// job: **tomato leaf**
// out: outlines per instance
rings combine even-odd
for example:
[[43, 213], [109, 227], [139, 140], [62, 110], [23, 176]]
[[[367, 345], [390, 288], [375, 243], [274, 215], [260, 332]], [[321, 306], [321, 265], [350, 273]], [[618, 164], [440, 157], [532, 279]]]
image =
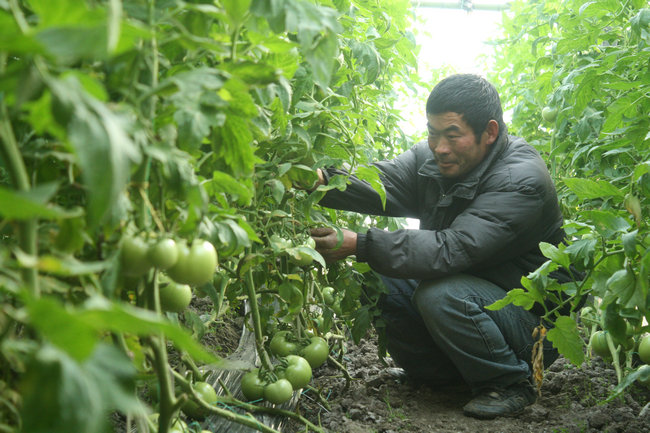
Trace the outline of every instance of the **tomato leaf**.
[[209, 193], [224, 193], [234, 198], [238, 204], [248, 206], [251, 202], [253, 196], [253, 192], [247, 184], [236, 179], [227, 173], [220, 171], [215, 171], [212, 175], [212, 180], [208, 183], [212, 187], [211, 191], [205, 190]]
[[67, 126], [68, 138], [76, 153], [84, 182], [88, 190], [87, 220], [89, 228], [95, 228], [110, 210], [116, 211], [116, 204], [123, 193], [130, 173], [130, 163], [139, 162], [141, 157], [140, 153], [126, 132], [127, 123], [124, 118], [118, 116], [103, 103], [86, 93], [76, 78], [72, 76], [57, 80], [50, 80], [49, 85], [52, 92], [60, 101], [61, 105], [71, 112]]
[[608, 238], [618, 233], [627, 231], [630, 227], [629, 222], [625, 219], [610, 212], [595, 210], [591, 210], [589, 211], [584, 211], [583, 215], [591, 220], [594, 224], [594, 228], [604, 237]]
[[485, 307], [486, 309], [491, 310], [499, 310], [510, 304], [520, 306], [527, 310], [530, 310], [535, 302], [534, 296], [520, 288], [509, 290], [505, 297]]
[[98, 433], [106, 431], [107, 414], [116, 410], [126, 414], [146, 416], [146, 409], [135, 396], [135, 382], [136, 370], [127, 357], [115, 347], [100, 342], [93, 352], [91, 357], [81, 363], [51, 345], [45, 345], [38, 350], [28, 364], [26, 373], [21, 382], [23, 397], [22, 417], [24, 431], [57, 433], [76, 432]]
[[63, 350], [71, 357], [80, 362], [86, 360], [94, 349], [99, 337], [99, 331], [72, 312], [66, 309], [57, 301], [52, 298], [44, 297], [37, 299], [25, 295], [25, 303], [30, 323], [54, 345]]
[[569, 268], [571, 263], [570, 259], [567, 253], [561, 250], [557, 247], [551, 244], [544, 242], [539, 243], [539, 247], [543, 255], [548, 258], [559, 264], [565, 268]]
[[580, 337], [575, 320], [570, 317], [564, 316], [560, 316], [555, 320], [554, 327], [548, 331], [547, 338], [552, 342], [554, 347], [564, 356], [577, 366], [581, 365], [584, 360], [584, 351], [582, 339]]
[[377, 167], [373, 166], [360, 166], [356, 169], [355, 173], [359, 179], [368, 182], [375, 191], [376, 191], [380, 198], [382, 204], [382, 208], [385, 209], [386, 203], [386, 193], [384, 185], [379, 176], [380, 171]]
[[[47, 204], [51, 194], [44, 197], [39, 193], [39, 189], [30, 190], [29, 192], [20, 192], [8, 189], [0, 186], [0, 216], [9, 220], [23, 220], [35, 218], [52, 219], [74, 218], [83, 215], [83, 208], [78, 208], [71, 210], [67, 210], [55, 205]], [[52, 184], [55, 188], [57, 184]]]
[[618, 197], [623, 197], [624, 193], [609, 182], [602, 180], [597, 180], [574, 178], [561, 178], [567, 187], [581, 199], [590, 199], [603, 198], [611, 196]]

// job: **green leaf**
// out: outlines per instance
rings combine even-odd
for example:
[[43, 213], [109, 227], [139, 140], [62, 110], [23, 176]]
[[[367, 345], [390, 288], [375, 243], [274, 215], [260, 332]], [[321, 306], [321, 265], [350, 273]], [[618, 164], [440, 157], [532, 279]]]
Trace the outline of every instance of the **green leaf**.
[[246, 60], [236, 63], [226, 63], [222, 65], [223, 70], [224, 70], [235, 76], [244, 82], [251, 85], [266, 85], [278, 81], [278, 75], [275, 68], [265, 63]]
[[333, 73], [339, 50], [337, 35], [340, 31], [341, 27], [337, 20], [338, 12], [333, 9], [322, 6], [318, 6], [304, 0], [296, 0], [286, 6], [286, 30], [297, 32], [301, 52], [311, 68], [314, 82], [324, 90], [328, 87]]
[[621, 238], [624, 249], [625, 254], [628, 258], [632, 259], [636, 257], [638, 253], [636, 248], [637, 244], [637, 239], [638, 229], [628, 233], [624, 233]]
[[57, 108], [69, 113], [70, 118], [67, 124], [68, 139], [74, 150], [87, 191], [87, 210], [86, 214], [89, 228], [95, 228], [119, 200], [120, 195], [124, 192], [130, 173], [130, 164], [139, 162], [141, 157], [140, 153], [127, 133], [128, 123], [109, 109], [107, 105], [89, 95], [74, 76], [68, 76], [63, 79], [48, 81], [50, 89], [58, 102]]
[[566, 252], [562, 251], [555, 246], [551, 244], [544, 242], [539, 243], [539, 247], [543, 255], [567, 269], [569, 268], [571, 263], [569, 255]]
[[147, 411], [135, 396], [135, 382], [136, 370], [128, 358], [115, 347], [102, 343], [96, 347], [90, 358], [81, 363], [67, 356], [67, 354], [49, 345], [41, 347], [28, 364], [27, 369], [21, 381], [23, 431], [38, 433], [67, 433], [71, 432], [102, 433], [108, 430], [108, 420], [110, 412], [117, 410], [125, 414], [145, 416]]
[[616, 272], [607, 280], [606, 285], [609, 291], [605, 298], [605, 303], [608, 304], [614, 301], [619, 304], [624, 305], [627, 303], [634, 293], [636, 286], [635, 274], [627, 269], [621, 269]]
[[252, 134], [247, 120], [239, 116], [229, 114], [223, 127], [216, 129], [215, 134], [216, 139], [214, 145], [215, 151], [228, 165], [232, 169], [234, 176], [246, 176], [252, 173], [255, 163], [260, 160], [254, 155], [255, 147]]
[[611, 212], [595, 210], [590, 211], [583, 211], [582, 213], [584, 217], [590, 219], [593, 223], [597, 232], [606, 238], [608, 238], [618, 233], [622, 233], [627, 232], [630, 227], [629, 223], [626, 219], [617, 216]]
[[359, 166], [355, 172], [356, 176], [361, 180], [368, 182], [375, 191], [376, 191], [380, 198], [383, 207], [385, 210], [386, 202], [386, 193], [384, 185], [379, 176], [380, 172], [377, 167], [373, 166]]
[[485, 307], [486, 309], [494, 311], [502, 309], [508, 305], [512, 304], [523, 307], [524, 309], [529, 310], [534, 306], [535, 300], [533, 296], [525, 290], [520, 288], [516, 288], [509, 291], [505, 297]]
[[584, 349], [582, 340], [580, 337], [575, 320], [566, 316], [561, 316], [556, 319], [554, 328], [550, 329], [547, 334], [548, 340], [552, 342], [554, 347], [564, 356], [577, 366], [581, 365], [584, 360]]
[[[639, 381], [647, 384], [650, 380], [650, 366], [646, 364], [642, 364], [635, 370], [626, 375], [617, 386], [613, 389], [612, 394], [604, 401], [608, 402], [612, 401], [617, 398], [631, 385], [638, 380]], [[650, 9], [648, 12], [648, 19], [650, 19]]]
[[253, 191], [251, 191], [247, 184], [238, 180], [226, 173], [221, 171], [213, 171], [212, 179], [209, 184], [212, 189], [211, 193], [215, 193], [219, 192], [228, 194], [236, 200], [238, 204], [247, 206], [250, 205], [253, 195]]
[[278, 292], [281, 298], [287, 303], [288, 310], [291, 314], [299, 312], [302, 308], [304, 300], [302, 293], [299, 288], [292, 283], [288, 282], [283, 282], [278, 288]]
[[232, 22], [236, 25], [242, 22], [244, 17], [248, 11], [251, 4], [251, 0], [220, 0]]
[[618, 197], [623, 197], [625, 194], [609, 182], [604, 180], [596, 180], [573, 178], [562, 178], [563, 181], [570, 190], [577, 195], [579, 199], [588, 199], [603, 198], [611, 196]]
[[369, 84], [374, 82], [380, 74], [381, 57], [371, 43], [365, 43], [354, 41], [352, 43], [352, 54], [357, 59], [358, 63], [357, 67], [359, 72], [364, 76], [365, 84]]
[[370, 313], [369, 306], [364, 305], [354, 312], [353, 323], [351, 333], [353, 340], [357, 343], [366, 335], [372, 324], [372, 317]]
[[78, 315], [83, 321], [99, 330], [130, 333], [142, 336], [162, 334], [171, 340], [178, 349], [186, 351], [190, 356], [199, 361], [212, 363], [217, 362], [221, 364], [226, 361], [219, 360], [214, 354], [210, 353], [185, 330], [176, 324], [172, 323], [150, 311], [123, 304], [114, 303], [99, 297], [95, 297], [88, 300], [84, 305], [85, 309], [79, 311]]
[[292, 165], [287, 174], [292, 184], [300, 188], [311, 189], [318, 180], [318, 176], [317, 171], [305, 165], [298, 164]]
[[58, 186], [59, 185], [53, 184], [54, 190], [45, 198], [39, 193], [40, 189], [34, 189], [27, 192], [20, 192], [11, 190], [0, 186], [0, 216], [9, 220], [25, 220], [34, 218], [51, 219], [56, 219], [73, 218], [83, 215], [83, 211], [80, 207], [73, 210], [66, 210], [54, 205], [47, 204], [47, 202]]
[[30, 324], [42, 334], [45, 338], [79, 362], [86, 360], [94, 349], [100, 334], [98, 329], [87, 323], [72, 312], [66, 309], [57, 301], [52, 298], [43, 297], [39, 299], [34, 299], [26, 296], [25, 302]]
[[572, 242], [569, 246], [565, 248], [564, 252], [569, 255], [572, 262], [577, 263], [581, 262], [583, 266], [587, 266], [592, 261], [595, 251], [596, 243], [596, 239], [590, 238], [582, 239]]
[[271, 189], [271, 194], [277, 204], [280, 204], [284, 196], [285, 192], [285, 187], [283, 183], [277, 179], [269, 179], [266, 183]]

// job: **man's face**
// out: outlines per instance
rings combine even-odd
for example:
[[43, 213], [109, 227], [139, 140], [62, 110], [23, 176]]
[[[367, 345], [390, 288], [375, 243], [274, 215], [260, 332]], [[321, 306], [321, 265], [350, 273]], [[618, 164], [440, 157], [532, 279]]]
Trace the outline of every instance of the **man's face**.
[[[468, 173], [474, 168], [485, 158], [490, 146], [495, 140], [498, 133], [498, 126], [494, 120], [494, 125], [488, 127], [481, 135], [478, 140], [470, 126], [464, 120], [461, 114], [452, 112], [437, 114], [427, 114], [428, 144], [435, 157], [437, 164], [442, 175], [447, 178], [456, 179], [461, 177]], [[493, 130], [495, 125], [497, 129], [495, 134]]]

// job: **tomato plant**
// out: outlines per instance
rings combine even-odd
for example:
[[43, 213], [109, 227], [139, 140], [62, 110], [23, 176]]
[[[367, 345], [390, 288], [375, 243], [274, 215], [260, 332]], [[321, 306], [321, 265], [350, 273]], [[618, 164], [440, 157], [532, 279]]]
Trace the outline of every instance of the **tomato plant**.
[[[154, 421], [160, 431], [182, 430], [177, 421], [180, 393], [171, 383], [183, 383], [186, 371], [198, 372], [203, 363], [217, 363], [215, 355], [196, 340], [206, 333], [213, 333], [222, 316], [239, 310], [247, 298], [263, 364], [271, 364], [264, 343], [274, 328], [288, 330], [303, 342], [312, 313], [322, 307], [330, 330], [342, 334], [347, 326], [356, 342], [369, 329], [374, 312], [370, 306], [359, 307], [361, 284], [372, 273], [347, 263], [337, 267], [350, 281], [335, 319], [316, 291], [337, 278], [310, 244], [309, 227], [317, 223], [341, 223], [361, 231], [368, 222], [357, 216], [323, 210], [316, 204], [323, 190], [310, 194], [298, 188], [314, 185], [316, 166], [352, 164], [352, 169], [397, 154], [412, 143], [399, 129], [394, 85], [405, 89], [417, 87], [409, 0], [399, 0], [385, 5], [356, 1], [289, 0], [271, 3], [263, 0], [167, 1], [8, 0], [0, 3], [0, 216], [0, 296], [3, 307], [0, 338], [4, 384], [0, 390], [0, 427], [5, 430], [101, 432], [108, 413], [117, 411], [142, 422], [153, 405], [160, 415]], [[208, 295], [204, 312], [188, 308], [193, 287]], [[398, 223], [386, 217], [371, 218], [372, 225], [396, 228]], [[144, 386], [156, 388], [156, 402], [140, 397]], [[244, 424], [258, 422], [232, 412], [228, 418]], [[345, 179], [333, 179], [331, 187], [344, 187]], [[377, 180], [369, 176], [379, 194], [383, 191]]]
[[[623, 5], [604, 2], [588, 3], [577, 1], [546, 0], [542, 3], [519, 1], [512, 2], [503, 22], [503, 34], [496, 51], [496, 68], [489, 76], [497, 85], [505, 109], [514, 113], [508, 130], [529, 140], [544, 157], [557, 188], [565, 220], [565, 229], [569, 242], [556, 248], [548, 245], [539, 245], [549, 262], [523, 280], [524, 286], [535, 291], [510, 296], [519, 306], [559, 296], [567, 309], [577, 309], [585, 303], [593, 309], [596, 323], [590, 325], [607, 331], [620, 355], [610, 358], [620, 384], [626, 384], [625, 375], [634, 370], [634, 344], [648, 328], [641, 323], [649, 322], [648, 303], [650, 272], [648, 209], [650, 193], [650, 171], [646, 162], [650, 157], [647, 133], [650, 122], [644, 115], [650, 105], [644, 95], [645, 77], [639, 73], [650, 58], [650, 53], [643, 51], [650, 43], [646, 26], [648, 11], [647, 1], [633, 0]], [[584, 344], [576, 321], [552, 308], [544, 316], [556, 326], [546, 335], [562, 353], [577, 366], [584, 361]], [[574, 281], [561, 284], [552, 277], [553, 269], [566, 268], [574, 277]], [[635, 324], [632, 333], [626, 333], [626, 322]], [[540, 107], [546, 107], [541, 111], [545, 122], [539, 122]]]

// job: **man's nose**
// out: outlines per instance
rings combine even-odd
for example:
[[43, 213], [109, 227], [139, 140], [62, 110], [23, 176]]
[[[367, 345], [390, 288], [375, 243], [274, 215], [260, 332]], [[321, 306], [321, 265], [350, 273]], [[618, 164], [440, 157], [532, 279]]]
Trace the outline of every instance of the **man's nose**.
[[434, 140], [429, 140], [429, 146], [433, 153], [437, 155], [445, 155], [451, 153], [451, 149], [448, 141], [443, 136]]

